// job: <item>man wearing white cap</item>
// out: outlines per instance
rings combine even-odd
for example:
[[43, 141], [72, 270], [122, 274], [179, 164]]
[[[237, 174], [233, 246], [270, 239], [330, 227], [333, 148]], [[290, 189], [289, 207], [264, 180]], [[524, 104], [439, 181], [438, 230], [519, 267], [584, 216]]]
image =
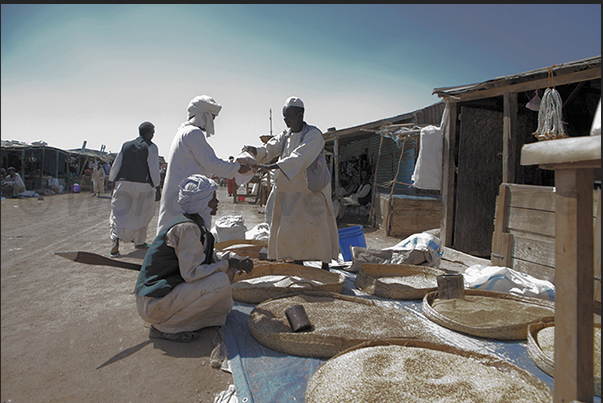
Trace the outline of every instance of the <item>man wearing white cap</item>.
[[[314, 191], [308, 189], [306, 171], [323, 150], [325, 142], [322, 133], [319, 129], [304, 122], [304, 105], [301, 99], [292, 96], [286, 100], [283, 110], [284, 121], [289, 129], [267, 141], [262, 147], [245, 146], [244, 150], [254, 155], [261, 169], [276, 170], [275, 186], [269, 197], [266, 210], [266, 219], [270, 226], [270, 234], [268, 244], [268, 259], [292, 259], [299, 263], [306, 261], [323, 261], [322, 267], [328, 270], [328, 264], [333, 259], [337, 260], [339, 254], [338, 233], [331, 197], [331, 186], [330, 181], [321, 189]], [[263, 165], [275, 157], [279, 157], [275, 164]]]
[[[206, 95], [201, 95], [192, 99], [187, 108], [188, 120], [181, 125], [172, 141], [161, 199], [157, 230], [157, 234], [182, 212], [177, 202], [178, 196], [178, 183], [192, 174], [201, 174], [208, 177], [214, 175], [227, 178], [233, 178], [236, 173], [247, 173], [250, 168], [237, 162], [228, 162], [216, 156], [213, 149], [205, 138], [214, 134], [214, 120], [222, 108], [213, 98]], [[206, 223], [210, 228], [212, 223]]]
[[216, 197], [217, 184], [203, 175], [196, 174], [188, 177], [179, 184], [178, 202], [183, 212], [162, 230], [150, 246], [143, 263], [135, 288], [137, 310], [142, 319], [151, 324], [149, 337], [166, 339], [177, 342], [191, 342], [199, 339], [201, 335], [198, 330], [208, 327], [224, 325], [233, 304], [230, 283], [236, 272], [242, 270], [249, 272], [253, 267], [251, 259], [241, 257], [231, 252], [220, 253], [214, 250], [214, 239], [207, 224], [216, 213], [219, 201]]

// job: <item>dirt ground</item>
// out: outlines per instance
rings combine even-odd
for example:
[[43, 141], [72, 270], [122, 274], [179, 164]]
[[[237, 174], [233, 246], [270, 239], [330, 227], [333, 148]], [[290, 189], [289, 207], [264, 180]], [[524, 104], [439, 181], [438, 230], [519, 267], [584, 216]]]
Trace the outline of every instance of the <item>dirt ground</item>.
[[[183, 344], [148, 338], [149, 326], [138, 316], [132, 291], [137, 278], [137, 271], [104, 266], [95, 266], [72, 262], [54, 254], [63, 251], [88, 251], [108, 256], [111, 245], [109, 231], [110, 193], [97, 198], [88, 193], [66, 194], [33, 198], [2, 200], [1, 209], [1, 403], [42, 402], [213, 402], [217, 394], [233, 383], [232, 374], [210, 366], [210, 353], [220, 340], [219, 332], [208, 328], [202, 341]], [[234, 204], [223, 186], [219, 191], [220, 206], [216, 218], [227, 215], [243, 215], [248, 230], [265, 220], [259, 206], [244, 202]], [[364, 229], [368, 247], [381, 248], [396, 245], [401, 239], [384, 236], [383, 230]], [[128, 244], [120, 246], [121, 260], [141, 263], [145, 252]], [[147, 242], [152, 242], [158, 218], [156, 214], [150, 225]], [[341, 226], [359, 223], [352, 218]]]

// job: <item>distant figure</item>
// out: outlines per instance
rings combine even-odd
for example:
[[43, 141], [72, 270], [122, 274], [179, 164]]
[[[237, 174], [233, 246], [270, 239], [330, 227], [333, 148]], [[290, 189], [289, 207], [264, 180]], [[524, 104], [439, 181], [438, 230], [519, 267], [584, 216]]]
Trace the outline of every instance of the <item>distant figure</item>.
[[[323, 150], [325, 142], [322, 133], [319, 129], [304, 122], [304, 105], [301, 99], [290, 96], [283, 107], [284, 121], [289, 129], [270, 139], [262, 147], [246, 146], [242, 149], [249, 152], [256, 157], [258, 168], [264, 171], [272, 171], [276, 173], [275, 184], [269, 197], [266, 208], [266, 220], [270, 225], [270, 234], [268, 244], [268, 259], [292, 259], [300, 265], [304, 261], [322, 261], [322, 267], [328, 270], [330, 261], [339, 257], [338, 231], [331, 196], [331, 183], [327, 183], [323, 189], [316, 191], [309, 190], [306, 180], [306, 171]], [[279, 157], [276, 163], [270, 163], [275, 157]]]
[[[234, 195], [235, 183], [235, 179], [233, 178], [228, 178], [227, 181], [227, 186], [228, 196], [232, 196]], [[233, 156], [229, 156], [228, 160], [232, 163], [233, 161], [234, 163], [234, 158]]]
[[148, 225], [154, 215], [155, 209], [154, 202], [159, 200], [160, 194], [159, 188], [160, 182], [159, 156], [157, 146], [151, 141], [154, 136], [155, 128], [151, 122], [143, 122], [139, 127], [139, 138], [124, 143], [111, 168], [109, 175], [109, 182], [116, 182], [112, 195], [110, 220], [111, 228], [110, 237], [113, 243], [110, 255], [114, 257], [119, 255], [119, 239], [128, 242], [133, 242], [138, 249], [149, 247], [146, 241]]
[[[229, 178], [233, 178], [237, 172], [242, 173], [248, 172], [251, 168], [247, 165], [236, 162], [230, 162], [217, 157], [213, 149], [206, 139], [214, 134], [214, 120], [222, 108], [213, 98], [206, 95], [200, 95], [191, 100], [187, 108], [187, 121], [182, 124], [173, 139], [169, 155], [165, 183], [163, 188], [157, 228], [157, 234], [182, 212], [178, 202], [178, 186], [181, 181], [193, 174], [201, 174], [209, 178], [213, 175]], [[204, 223], [210, 228], [212, 223]]]
[[105, 173], [99, 161], [93, 164], [92, 177], [92, 197], [99, 196], [104, 192]]
[[151, 245], [144, 259], [135, 288], [137, 310], [142, 319], [151, 324], [149, 337], [164, 339], [176, 342], [190, 342], [198, 340], [201, 336], [200, 330], [207, 327], [224, 325], [233, 304], [230, 284], [235, 273], [242, 270], [248, 272], [253, 269], [252, 259], [240, 257], [232, 252], [219, 252], [214, 249], [214, 238], [207, 223], [211, 222], [211, 216], [216, 214], [219, 202], [216, 196], [217, 184], [203, 175], [196, 174], [187, 178], [180, 183], [178, 202], [183, 212], [159, 233]]
[[9, 167], [7, 171], [8, 175], [4, 178], [3, 177], [1, 188], [3, 194], [7, 197], [11, 198], [15, 198], [21, 193], [25, 192], [26, 188], [23, 180], [14, 167]]

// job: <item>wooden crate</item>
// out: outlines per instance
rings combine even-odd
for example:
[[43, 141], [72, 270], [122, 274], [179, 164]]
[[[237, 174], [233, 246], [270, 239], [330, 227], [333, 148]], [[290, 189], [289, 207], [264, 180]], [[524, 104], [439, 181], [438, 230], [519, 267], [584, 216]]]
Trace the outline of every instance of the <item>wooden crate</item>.
[[380, 201], [383, 220], [382, 224], [385, 229], [388, 236], [405, 238], [416, 233], [420, 233], [424, 231], [433, 229], [440, 228], [440, 222], [442, 209], [441, 198], [399, 195], [394, 195], [390, 201], [389, 196], [382, 195]]
[[[540, 279], [548, 280], [554, 283], [555, 279], [555, 202], [554, 187], [523, 185], [502, 183], [499, 188], [499, 192], [496, 203], [491, 258], [492, 265], [508, 267]], [[595, 301], [601, 302], [601, 288], [600, 279], [601, 265], [600, 256], [601, 240], [600, 217], [600, 190], [593, 190], [594, 270]]]

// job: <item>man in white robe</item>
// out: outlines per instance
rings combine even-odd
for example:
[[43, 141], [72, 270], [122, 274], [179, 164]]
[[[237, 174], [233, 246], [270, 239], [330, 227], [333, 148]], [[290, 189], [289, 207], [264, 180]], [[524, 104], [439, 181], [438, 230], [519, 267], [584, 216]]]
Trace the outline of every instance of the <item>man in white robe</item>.
[[[214, 134], [214, 120], [222, 107], [211, 97], [204, 95], [193, 98], [187, 107], [188, 119], [178, 130], [172, 142], [168, 158], [168, 164], [161, 199], [157, 230], [157, 234], [182, 212], [177, 202], [178, 196], [178, 184], [184, 179], [193, 174], [201, 174], [208, 177], [214, 175], [227, 178], [233, 178], [237, 172], [242, 173], [248, 172], [250, 168], [237, 162], [228, 162], [216, 156], [213, 149], [205, 138]], [[206, 223], [210, 228], [212, 223]]]
[[149, 337], [165, 339], [177, 342], [190, 342], [198, 340], [201, 335], [199, 330], [210, 326], [223, 326], [233, 305], [230, 283], [238, 271], [243, 270], [248, 272], [254, 267], [251, 259], [241, 257], [231, 252], [219, 252], [213, 248], [214, 238], [205, 223], [211, 221], [211, 216], [216, 214], [219, 202], [216, 196], [217, 184], [204, 176], [197, 174], [187, 178], [180, 183], [178, 203], [184, 213], [178, 215], [168, 226], [163, 229], [150, 246], [143, 262], [135, 288], [137, 310], [142, 319], [151, 324]]
[[155, 132], [154, 124], [144, 121], [139, 127], [139, 137], [125, 143], [114, 161], [109, 174], [109, 181], [116, 183], [112, 195], [110, 219], [111, 230], [110, 237], [113, 243], [110, 255], [114, 257], [119, 255], [119, 240], [134, 243], [136, 248], [148, 248], [146, 241], [148, 226], [155, 212], [155, 202], [159, 194], [156, 188], [160, 186], [159, 161], [158, 147], [151, 141]]
[[93, 164], [92, 179], [92, 190], [93, 196], [100, 196], [104, 189], [105, 173], [102, 166], [100, 162], [96, 162]]
[[[304, 261], [322, 261], [326, 270], [331, 260], [337, 260], [339, 254], [338, 231], [331, 196], [331, 186], [330, 182], [321, 190], [313, 192], [308, 189], [306, 181], [306, 170], [323, 150], [325, 142], [321, 131], [314, 126], [306, 124], [303, 119], [304, 109], [303, 103], [299, 98], [290, 97], [283, 108], [284, 121], [289, 129], [267, 141], [262, 147], [245, 146], [244, 150], [249, 152], [255, 156], [260, 168], [273, 170], [276, 176], [275, 183], [266, 207], [267, 220], [270, 224], [270, 234], [268, 244], [268, 259], [292, 259], [299, 263]], [[279, 157], [276, 163], [264, 165], [275, 157]]]

